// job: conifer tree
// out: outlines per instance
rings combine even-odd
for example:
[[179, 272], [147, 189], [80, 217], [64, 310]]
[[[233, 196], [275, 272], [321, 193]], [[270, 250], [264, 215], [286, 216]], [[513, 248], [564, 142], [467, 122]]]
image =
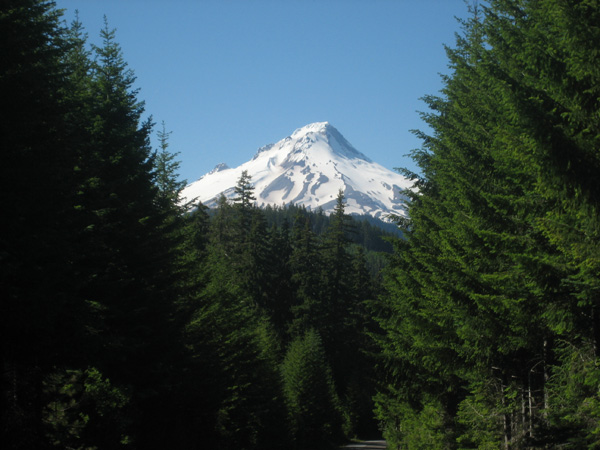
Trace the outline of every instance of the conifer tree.
[[290, 256], [291, 278], [295, 291], [295, 299], [291, 309], [294, 317], [290, 327], [290, 335], [295, 336], [301, 336], [311, 328], [318, 329], [322, 326], [323, 312], [319, 301], [321, 290], [321, 283], [320, 276], [322, 269], [322, 260], [317, 245], [316, 237], [312, 230], [310, 218], [298, 212], [295, 221], [292, 233], [292, 252]]
[[[197, 235], [188, 236], [202, 245], [206, 243], [206, 250], [201, 263], [199, 288], [190, 303], [191, 317], [184, 329], [184, 339], [191, 362], [189, 368], [191, 377], [184, 382], [193, 396], [187, 401], [192, 417], [185, 419], [203, 431], [192, 438], [199, 445], [209, 444], [221, 448], [277, 448], [285, 437], [280, 434], [285, 428], [281, 422], [285, 417], [281, 395], [281, 387], [277, 373], [279, 344], [267, 314], [263, 295], [265, 288], [261, 280], [266, 272], [264, 249], [267, 238], [264, 220], [260, 211], [255, 209], [249, 201], [241, 201], [229, 204], [225, 197], [221, 196], [205, 240]], [[252, 188], [249, 178], [242, 197], [251, 194]], [[186, 251], [197, 252], [196, 244], [188, 242]]]
[[172, 153], [168, 150], [169, 146], [169, 137], [172, 132], [167, 132], [164, 120], [161, 124], [161, 129], [156, 133], [159, 141], [159, 149], [155, 157], [155, 182], [158, 188], [159, 199], [164, 202], [171, 205], [177, 205], [180, 200], [180, 195], [187, 182], [184, 180], [178, 180], [179, 175], [178, 171], [181, 163], [175, 159], [180, 152]]
[[298, 337], [290, 344], [284, 361], [282, 365], [282, 374], [285, 399], [291, 423], [291, 433], [298, 448], [331, 448], [334, 444], [339, 443], [341, 436], [341, 417], [339, 407], [339, 402], [330, 368], [318, 332], [309, 329], [304, 335]]
[[0, 98], [0, 130], [3, 142], [3, 162], [0, 168], [0, 195], [3, 211], [0, 222], [0, 357], [3, 369], [0, 378], [0, 440], [5, 448], [40, 448], [44, 446], [44, 429], [42, 421], [42, 409], [44, 405], [43, 381], [56, 365], [71, 363], [82, 355], [73, 344], [84, 332], [86, 307], [79, 302], [73, 262], [76, 258], [76, 214], [73, 208], [77, 187], [73, 171], [77, 164], [77, 153], [66, 118], [68, 109], [60, 94], [70, 89], [69, 70], [63, 58], [68, 46], [59, 22], [60, 15], [48, 1], [4, 1], [0, 7]]
[[[90, 124], [89, 146], [82, 156], [81, 169], [84, 182], [81, 188], [80, 210], [85, 220], [81, 237], [86, 246], [80, 261], [85, 282], [81, 292], [87, 302], [96, 306], [98, 314], [97, 335], [99, 340], [93, 354], [99, 371], [117, 385], [132, 387], [131, 415], [135, 417], [131, 432], [141, 445], [150, 445], [148, 432], [160, 417], [156, 409], [159, 397], [167, 392], [169, 367], [177, 354], [177, 343], [171, 340], [174, 305], [175, 241], [165, 228], [166, 218], [163, 207], [157, 202], [158, 192], [153, 179], [153, 162], [149, 143], [150, 121], [142, 122], [143, 107], [133, 86], [135, 78], [123, 58], [122, 52], [105, 19], [105, 27], [101, 31], [102, 47], [94, 47], [96, 58], [93, 64], [88, 113]], [[167, 433], [154, 436], [153, 445], [168, 440]]]
[[[538, 255], [553, 278], [546, 277], [546, 285], [553, 287], [554, 295], [548, 295], [544, 316], [555, 339], [548, 341], [548, 354], [552, 356], [552, 343], [559, 343], [556, 353], [560, 361], [556, 367], [547, 368], [547, 376], [556, 371], [551, 390], [546, 393], [545, 405], [552, 404], [552, 394], [561, 396], [559, 403], [570, 404], [571, 415], [560, 408], [556, 415], [549, 411], [554, 425], [572, 440], [592, 445], [596, 440], [585, 426], [581, 426], [579, 404], [583, 401], [592, 406], [585, 414], [589, 417], [597, 415], [598, 397], [580, 393], [567, 396], [560, 394], [556, 382], [561, 379], [567, 391], [574, 379], [586, 380], [587, 388], [598, 385], [589, 381], [597, 378], [598, 372], [586, 364], [573, 364], [574, 359], [597, 360], [600, 323], [597, 304], [598, 276], [597, 252], [598, 248], [598, 192], [595, 174], [598, 168], [597, 137], [598, 133], [597, 54], [592, 49], [600, 42], [596, 24], [599, 12], [597, 5], [587, 2], [575, 2], [569, 5], [556, 1], [548, 1], [540, 4], [512, 5], [500, 2], [492, 7], [487, 15], [489, 40], [497, 50], [503, 69], [503, 76], [507, 81], [502, 92], [503, 99], [527, 137], [512, 148], [514, 159], [527, 161], [537, 177], [536, 194], [548, 205], [545, 215], [536, 221], [535, 226], [559, 252]], [[510, 57], [519, 46], [518, 58]], [[572, 380], [563, 376], [569, 372], [573, 374]], [[554, 443], [552, 430], [547, 436]], [[564, 417], [575, 418], [571, 424]]]
[[253, 212], [254, 202], [256, 199], [254, 195], [254, 187], [252, 183], [251, 178], [247, 171], [243, 171], [235, 186], [234, 191], [236, 195], [233, 199], [233, 204], [236, 212], [236, 216], [235, 222], [237, 234], [237, 239], [239, 243], [247, 244], [254, 216]]
[[[565, 184], [556, 189], [568, 176], [559, 160], [582, 151], [586, 141], [567, 138], [575, 122], [565, 123], [565, 117], [578, 115], [584, 108], [563, 109], [558, 93], [572, 72], [563, 71], [576, 53], [556, 52], [562, 45], [559, 36], [566, 31], [576, 42], [584, 35], [590, 37], [591, 28], [564, 19], [574, 12], [552, 1], [535, 3], [495, 0], [467, 21], [464, 36], [458, 38], [457, 48], [448, 52], [453, 73], [445, 79], [444, 98], [427, 98], [433, 113], [423, 116], [435, 132], [431, 137], [422, 134], [424, 149], [414, 154], [424, 173], [416, 182], [409, 209], [410, 221], [404, 230], [409, 241], [399, 243], [388, 281], [389, 296], [382, 298], [380, 320], [387, 333], [383, 353], [397, 378], [379, 409], [405, 431], [395, 439], [409, 447], [423, 445], [418, 436], [435, 436], [450, 448], [454, 446], [521, 448], [531, 445], [557, 444], [547, 420], [551, 398], [548, 381], [553, 368], [553, 343], [558, 338], [580, 341], [572, 332], [581, 326], [576, 309], [588, 307], [588, 325], [580, 328], [590, 339], [594, 321], [588, 288], [595, 282], [574, 284], [575, 274], [574, 234], [567, 231], [590, 224], [578, 211], [590, 177], [582, 170], [574, 192]], [[443, 420], [428, 422], [418, 414], [435, 409]], [[569, 251], [557, 242], [569, 233]], [[580, 87], [575, 79], [571, 82], [572, 94]], [[559, 232], [558, 223], [573, 225]], [[587, 8], [578, 4], [578, 14]], [[566, 372], [555, 366], [558, 375]], [[593, 248], [593, 237], [586, 248]]]
[[266, 272], [265, 283], [266, 309], [281, 342], [287, 343], [289, 336], [288, 332], [293, 319], [292, 307], [295, 303], [295, 292], [292, 280], [291, 256], [292, 252], [291, 231], [287, 219], [284, 219], [281, 227], [272, 226], [268, 233], [269, 239], [268, 246], [269, 250], [268, 259], [265, 263]]
[[331, 223], [323, 237], [322, 253], [323, 257], [322, 288], [321, 296], [324, 309], [323, 314], [323, 327], [319, 329], [323, 336], [325, 348], [330, 348], [330, 346], [337, 348], [343, 340], [343, 335], [346, 330], [344, 323], [348, 317], [350, 298], [349, 276], [352, 265], [351, 258], [348, 252], [350, 226], [351, 220], [345, 213], [345, 203], [343, 191], [339, 190], [337, 198], [337, 202], [331, 217]]

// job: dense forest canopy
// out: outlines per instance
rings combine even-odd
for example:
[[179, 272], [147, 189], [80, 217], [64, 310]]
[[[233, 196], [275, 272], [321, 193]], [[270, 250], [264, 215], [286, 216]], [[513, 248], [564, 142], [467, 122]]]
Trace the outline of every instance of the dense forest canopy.
[[[295, 207], [257, 209], [251, 177], [241, 174], [232, 202], [222, 197], [211, 212], [201, 204], [181, 205], [177, 155], [169, 150], [169, 130], [148, 118], [114, 32], [106, 21], [98, 47], [87, 44], [87, 31], [78, 20], [66, 25], [51, 1], [6, 0], [0, 8], [0, 131], [5, 156], [0, 171], [3, 213], [0, 222], [0, 444], [8, 449], [164, 449], [297, 449], [334, 448], [350, 438], [384, 435], [391, 449], [506, 449], [597, 448], [600, 444], [600, 309], [600, 183], [600, 6], [597, 0], [493, 0], [474, 7], [447, 53], [451, 70], [439, 95], [425, 98], [430, 110], [422, 116], [431, 133], [417, 132], [424, 145], [412, 154], [422, 170], [414, 174], [407, 219], [398, 219], [392, 232], [346, 215], [343, 191], [330, 217]], [[156, 131], [160, 148], [152, 149], [149, 139]]]

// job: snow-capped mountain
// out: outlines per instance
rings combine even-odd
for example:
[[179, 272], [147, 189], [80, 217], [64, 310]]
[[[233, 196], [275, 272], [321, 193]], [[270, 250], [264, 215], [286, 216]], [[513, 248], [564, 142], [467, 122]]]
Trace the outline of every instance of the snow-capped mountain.
[[298, 129], [281, 141], [261, 147], [251, 160], [235, 168], [230, 168], [225, 164], [219, 164], [213, 170], [185, 188], [182, 195], [186, 201], [196, 198], [209, 207], [213, 206], [221, 193], [231, 199], [234, 195], [234, 188], [244, 169], [252, 177], [257, 206], [290, 204], [303, 205], [312, 210], [322, 208], [325, 213], [333, 212], [339, 190], [343, 190], [347, 204], [346, 209], [347, 214], [368, 214], [381, 219], [390, 213], [404, 215], [405, 198], [400, 192], [412, 184], [404, 177], [374, 162], [357, 150], [327, 121], [307, 125]]

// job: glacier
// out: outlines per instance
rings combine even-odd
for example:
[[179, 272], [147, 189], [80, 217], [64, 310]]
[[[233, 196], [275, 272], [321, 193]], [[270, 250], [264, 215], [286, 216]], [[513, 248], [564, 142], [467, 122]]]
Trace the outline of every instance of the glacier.
[[297, 129], [289, 136], [276, 143], [260, 147], [252, 159], [232, 169], [222, 162], [210, 172], [185, 187], [181, 196], [183, 202], [199, 201], [212, 208], [221, 194], [229, 198], [234, 197], [234, 188], [243, 171], [247, 171], [255, 187], [256, 205], [262, 207], [269, 205], [283, 206], [289, 204], [303, 205], [310, 210], [322, 209], [326, 213], [331, 213], [335, 206], [339, 190], [343, 190], [346, 201], [346, 213], [351, 214], [367, 214], [383, 220], [390, 214], [406, 216], [406, 197], [402, 192], [412, 186], [412, 182], [401, 175], [378, 164], [353, 147], [330, 122], [316, 122]]

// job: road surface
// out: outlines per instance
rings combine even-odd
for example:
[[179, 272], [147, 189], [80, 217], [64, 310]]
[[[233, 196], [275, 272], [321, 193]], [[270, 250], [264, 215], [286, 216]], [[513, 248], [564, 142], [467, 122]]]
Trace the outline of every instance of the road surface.
[[369, 441], [365, 441], [353, 443], [344, 446], [344, 449], [369, 450], [383, 450], [387, 448], [386, 441], [382, 440], [373, 440]]

